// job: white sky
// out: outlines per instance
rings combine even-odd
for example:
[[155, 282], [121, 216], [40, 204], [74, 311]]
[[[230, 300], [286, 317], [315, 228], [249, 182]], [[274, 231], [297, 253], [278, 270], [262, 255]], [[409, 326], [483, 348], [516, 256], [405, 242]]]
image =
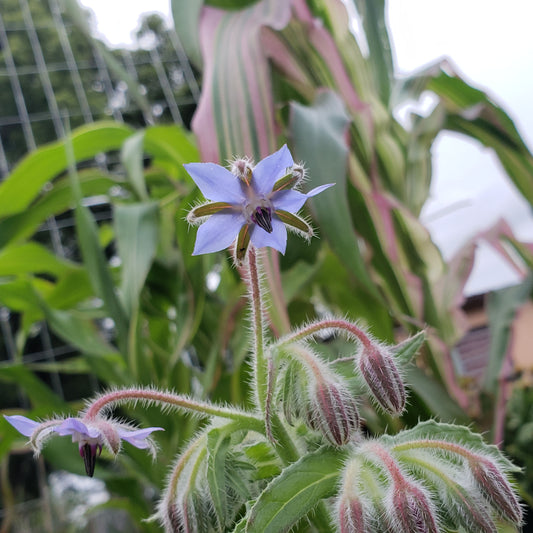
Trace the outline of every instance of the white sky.
[[[509, 113], [531, 149], [533, 145], [533, 107], [530, 102], [533, 92], [533, 2], [525, 0], [432, 0], [389, 0], [389, 24], [399, 73], [407, 74], [444, 56], [448, 56], [470, 83], [485, 90]], [[434, 145], [434, 175], [430, 199], [421, 216], [446, 257], [450, 257], [468, 238], [489, 227], [503, 215], [520, 239], [533, 241], [533, 220], [529, 206], [513, 188], [491, 152], [452, 134], [441, 134]], [[170, 18], [170, 0], [80, 0], [95, 12], [98, 23], [98, 33], [110, 43], [117, 45], [130, 43], [141, 13], [157, 11]], [[517, 279], [513, 271], [485, 246], [481, 246], [476, 260], [475, 271], [466, 288], [469, 295], [515, 283]]]

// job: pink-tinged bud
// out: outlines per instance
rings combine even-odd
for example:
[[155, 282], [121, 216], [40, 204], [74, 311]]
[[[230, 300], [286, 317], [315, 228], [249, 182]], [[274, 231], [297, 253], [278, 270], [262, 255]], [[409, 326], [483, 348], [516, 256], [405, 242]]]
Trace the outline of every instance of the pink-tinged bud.
[[250, 185], [252, 178], [253, 167], [250, 161], [245, 158], [234, 160], [231, 166], [231, 173], [233, 174], [243, 181], [248, 185]]
[[392, 506], [388, 513], [388, 517], [391, 524], [391, 528], [398, 533], [438, 533], [439, 531], [437, 524], [437, 515], [435, 510], [423, 488], [411, 482], [406, 481], [394, 483], [393, 489]]
[[368, 493], [372, 493], [372, 489], [368, 490], [364, 464], [357, 456], [353, 456], [346, 464], [342, 479], [342, 486], [336, 504], [336, 522], [340, 533], [375, 533], [376, 519], [375, 521], [376, 510]]
[[316, 380], [312, 391], [311, 404], [312, 408], [309, 414], [309, 420], [311, 427], [321, 432], [332, 445], [341, 446], [347, 443], [355, 432], [359, 429], [360, 417], [356, 403], [349, 391], [343, 384], [327, 379]]
[[362, 502], [357, 498], [349, 499], [345, 498], [340, 502], [338, 510], [338, 522], [340, 533], [363, 533], [367, 531], [365, 528], [365, 519]]
[[373, 343], [369, 346], [365, 346], [358, 358], [359, 369], [373, 396], [382, 408], [388, 412], [395, 415], [399, 414], [404, 410], [406, 401], [406, 393], [402, 378], [392, 355], [386, 348]]
[[497, 465], [488, 459], [481, 457], [474, 457], [469, 462], [472, 474], [477, 484], [491, 505], [494, 506], [501, 516], [507, 520], [515, 524], [520, 525], [523, 520], [523, 510], [511, 486]]

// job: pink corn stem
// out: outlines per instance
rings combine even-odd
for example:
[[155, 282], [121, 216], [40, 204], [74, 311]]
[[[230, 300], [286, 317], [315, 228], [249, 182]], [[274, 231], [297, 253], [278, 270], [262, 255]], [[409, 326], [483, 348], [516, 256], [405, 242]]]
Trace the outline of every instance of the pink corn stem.
[[282, 288], [279, 260], [279, 252], [273, 249], [263, 250], [262, 256], [269, 292], [269, 294], [272, 305], [269, 310], [271, 325], [275, 325], [275, 334], [278, 335], [288, 333], [291, 327], [286, 304]]

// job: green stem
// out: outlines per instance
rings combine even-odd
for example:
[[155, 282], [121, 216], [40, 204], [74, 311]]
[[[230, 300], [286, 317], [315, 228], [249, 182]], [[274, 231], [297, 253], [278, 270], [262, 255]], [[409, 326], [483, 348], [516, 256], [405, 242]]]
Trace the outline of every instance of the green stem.
[[[266, 416], [268, 392], [268, 362], [265, 351], [265, 330], [263, 305], [258, 268], [258, 259], [254, 247], [250, 246], [248, 253], [248, 279], [249, 293], [252, 315], [252, 329], [254, 337], [254, 353], [256, 397], [261, 412]], [[300, 454], [290, 434], [276, 413], [270, 413], [271, 425], [275, 439], [272, 443], [280, 458], [286, 465], [299, 460]], [[330, 521], [325, 503], [321, 501], [317, 506], [312, 520], [318, 531], [323, 533], [331, 531]]]
[[281, 347], [291, 343], [300, 341], [315, 335], [320, 332], [329, 329], [341, 331], [353, 339], [360, 342], [366, 349], [372, 349], [373, 345], [372, 341], [368, 335], [360, 328], [355, 324], [343, 319], [328, 319], [312, 323], [284, 337], [277, 342], [277, 346]]
[[259, 408], [264, 415], [266, 406], [268, 376], [268, 364], [265, 352], [265, 330], [261, 289], [258, 268], [258, 260], [254, 247], [250, 246], [248, 254], [248, 280], [252, 317], [252, 326], [254, 345], [254, 364], [256, 396]]
[[244, 427], [262, 434], [265, 434], [264, 422], [259, 418], [251, 414], [238, 410], [215, 405], [205, 402], [197, 401], [190, 398], [169, 392], [160, 391], [151, 389], [136, 388], [134, 389], [128, 389], [112, 391], [104, 394], [96, 399], [89, 405], [84, 418], [90, 420], [96, 418], [104, 408], [114, 404], [122, 404], [126, 402], [133, 402], [144, 401], [150, 403], [162, 404], [207, 416], [213, 416], [233, 420], [240, 423]]

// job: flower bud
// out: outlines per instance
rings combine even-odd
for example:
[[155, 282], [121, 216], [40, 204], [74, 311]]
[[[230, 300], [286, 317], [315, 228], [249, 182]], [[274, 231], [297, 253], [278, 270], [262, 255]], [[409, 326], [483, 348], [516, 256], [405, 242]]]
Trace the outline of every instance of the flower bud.
[[290, 359], [285, 368], [279, 389], [286, 419], [290, 423], [295, 417], [302, 418], [311, 429], [320, 432], [333, 446], [341, 446], [347, 443], [359, 428], [360, 420], [359, 412], [354, 398], [347, 384], [341, 376], [332, 371], [319, 355], [313, 352], [307, 345], [294, 343], [284, 356]]
[[384, 347], [373, 343], [369, 346], [365, 346], [358, 358], [359, 369], [374, 398], [383, 409], [391, 414], [398, 415], [404, 410], [406, 401], [406, 394], [402, 378], [397, 366], [391, 353]]
[[515, 524], [520, 525], [523, 520], [523, 512], [519, 502], [511, 486], [497, 465], [488, 459], [477, 456], [469, 461], [470, 468], [473, 476], [477, 484], [492, 506], [494, 506], [502, 517]]
[[326, 378], [316, 380], [311, 395], [310, 426], [322, 433], [331, 444], [341, 446], [347, 443], [359, 427], [360, 418], [356, 402], [343, 382], [338, 382]]
[[338, 511], [338, 522], [340, 533], [363, 533], [369, 531], [365, 527], [366, 523], [362, 503], [358, 498], [354, 497], [352, 499], [344, 498], [339, 502]]
[[250, 185], [252, 179], [253, 173], [253, 167], [250, 160], [246, 158], [234, 160], [231, 166], [231, 173], [236, 176], [248, 185]]
[[375, 533], [375, 527], [378, 522], [374, 519], [376, 514], [368, 489], [364, 461], [361, 461], [359, 457], [353, 456], [346, 464], [343, 474], [341, 489], [336, 506], [336, 522], [341, 533]]
[[402, 480], [396, 482], [393, 486], [393, 493], [390, 508], [388, 512], [391, 529], [399, 533], [438, 533], [439, 531], [437, 524], [437, 514], [435, 509], [425, 491], [420, 485], [406, 480]]

